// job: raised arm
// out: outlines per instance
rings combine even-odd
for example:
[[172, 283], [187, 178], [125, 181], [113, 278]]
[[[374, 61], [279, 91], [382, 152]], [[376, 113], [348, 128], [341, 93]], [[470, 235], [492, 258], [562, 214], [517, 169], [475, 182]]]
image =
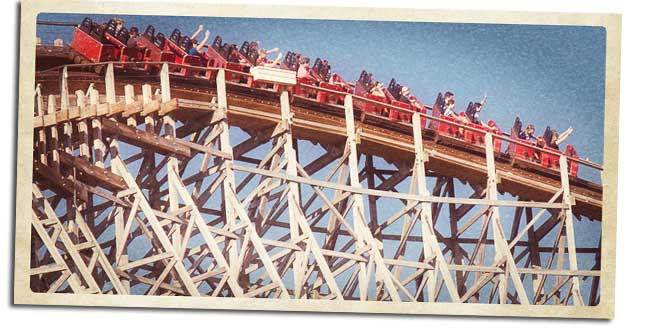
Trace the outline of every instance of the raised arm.
[[275, 47], [277, 48], [274, 48], [270, 50], [269, 49], [266, 53], [268, 54], [279, 51], [279, 48]]
[[208, 40], [210, 34], [209, 30], [207, 30], [203, 39], [199, 44], [197, 47], [197, 50], [201, 50], [204, 46]]
[[191, 37], [191, 39], [193, 39], [197, 38], [199, 33], [203, 30], [203, 25], [199, 25], [197, 29]]
[[557, 146], [558, 145], [560, 144], [568, 138], [571, 133], [572, 133], [573, 129], [574, 128], [570, 127], [568, 129], [559, 135], [556, 141]]
[[[275, 67], [280, 61], [282, 57], [282, 55], [283, 54], [279, 53], [275, 60], [273, 62], [265, 64], [264, 66], [269, 67]], [[268, 52], [267, 53], [268, 55]]]
[[484, 107], [487, 100], [487, 92], [486, 94], [485, 92], [484, 97], [480, 103], [481, 103]]

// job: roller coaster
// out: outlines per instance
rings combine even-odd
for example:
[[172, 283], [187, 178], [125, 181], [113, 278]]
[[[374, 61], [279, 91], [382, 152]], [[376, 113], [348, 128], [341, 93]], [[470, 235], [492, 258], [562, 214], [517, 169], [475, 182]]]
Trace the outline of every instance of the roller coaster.
[[109, 21], [104, 31], [88, 18], [75, 28], [70, 46], [37, 46], [34, 128], [34, 151], [32, 289], [37, 292], [62, 292], [274, 298], [557, 305], [598, 305], [601, 248], [576, 241], [576, 222], [597, 224], [602, 218], [602, 186], [578, 177], [580, 166], [602, 171], [602, 166], [580, 158], [570, 145], [565, 153], [519, 140], [520, 121], [507, 135], [492, 120], [486, 125], [467, 124], [442, 115], [441, 97], [430, 107], [413, 97], [404, 102], [399, 84], [393, 80], [379, 97], [370, 93], [372, 75], [364, 70], [355, 84], [346, 82], [325, 59], [317, 59], [304, 77], [295, 77], [301, 54], [288, 52], [279, 69], [294, 73], [295, 83], [258, 80], [251, 71], [257, 62], [257, 43], [225, 44], [219, 36], [198, 56], [190, 55], [191, 40], [175, 29], [168, 39], [149, 25], [134, 48], [126, 47], [125, 31]]

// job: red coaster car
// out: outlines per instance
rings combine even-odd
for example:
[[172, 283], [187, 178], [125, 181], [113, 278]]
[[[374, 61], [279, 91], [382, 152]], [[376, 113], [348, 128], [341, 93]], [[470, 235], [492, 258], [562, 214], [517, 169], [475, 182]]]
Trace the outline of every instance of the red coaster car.
[[[114, 20], [109, 20], [103, 39], [112, 44], [116, 47], [115, 56], [120, 62], [139, 61], [144, 61], [145, 58], [146, 48], [139, 46], [131, 48], [126, 47], [130, 37], [129, 32], [126, 28], [123, 27], [118, 29], [117, 22]], [[130, 67], [130, 69], [142, 70], [142, 68]], [[126, 65], [118, 65], [118, 67], [126, 68]]]
[[[441, 134], [449, 136], [456, 137], [459, 135], [459, 129], [458, 125], [456, 125], [442, 121], [435, 121], [438, 123], [437, 126], [437, 131]], [[454, 118], [448, 116], [440, 115], [439, 118], [447, 121], [455, 123], [456, 122]]]
[[[371, 74], [363, 70], [360, 75], [359, 79], [356, 82], [353, 91], [354, 95], [355, 95], [385, 104], [389, 104], [389, 100], [385, 97], [382, 97], [371, 94], [369, 90], [373, 80]], [[353, 103], [355, 107], [360, 108], [364, 112], [387, 117], [389, 112], [388, 108], [377, 103], [358, 100], [354, 99]], [[388, 91], [384, 87], [383, 91], [384, 95], [388, 95]]]
[[[345, 93], [352, 94], [354, 90], [339, 74], [334, 74], [330, 77], [329, 82], [321, 82], [318, 86], [322, 88]], [[323, 91], [319, 91], [317, 94], [317, 101], [323, 103], [344, 104], [345, 95], [330, 93]]]
[[[165, 50], [172, 52], [175, 56], [174, 61], [176, 63], [190, 66], [201, 67], [205, 67], [205, 64], [200, 56], [192, 55], [188, 54], [192, 46], [190, 38], [187, 36], [182, 36], [179, 29], [174, 29], [172, 33], [166, 40], [165, 46]], [[200, 71], [181, 67], [176, 68], [170, 68], [170, 73], [182, 76], [196, 76], [205, 78], [205, 71]]]
[[229, 70], [241, 72], [242, 74], [227, 71], [225, 75], [225, 79], [230, 82], [246, 84], [251, 87], [253, 83], [252, 77], [247, 75], [250, 71], [252, 64], [244, 55], [237, 50], [237, 46], [234, 44], [223, 44], [221, 36], [216, 36], [211, 44], [205, 54], [210, 60], [210, 67], [225, 68]]
[[562, 153], [559, 150], [546, 146], [543, 148], [545, 152], [541, 152], [540, 158], [540, 162], [542, 166], [549, 168], [556, 169], [556, 171], [560, 167], [559, 163], [560, 157]]
[[[138, 46], [144, 48], [144, 62], [168, 62], [173, 63], [175, 60], [175, 55], [170, 51], [165, 50], [165, 43], [166, 39], [163, 33], [155, 34], [155, 29], [152, 25], [148, 25], [143, 34], [139, 36], [137, 40]], [[147, 65], [143, 68], [148, 71], [158, 71], [158, 65]]]
[[520, 159], [530, 161], [535, 161], [535, 150], [530, 147], [535, 146], [534, 142], [522, 140], [517, 140], [523, 145], [511, 143], [509, 148], [511, 157], [515, 159]]
[[[426, 114], [426, 109], [422, 103], [413, 95], [402, 95], [403, 86], [397, 83], [393, 77], [390, 82], [387, 89], [388, 93], [387, 95], [392, 105], [407, 110], [405, 111], [400, 111], [392, 108], [389, 113], [389, 118], [394, 121], [399, 121], [407, 123], [412, 123], [412, 112], [416, 111]], [[422, 116], [421, 119], [421, 126], [426, 127], [426, 117]], [[408, 103], [399, 101], [406, 97], [408, 99]]]
[[120, 50], [114, 45], [104, 41], [104, 32], [99, 25], [95, 24], [90, 18], [85, 18], [79, 26], [75, 27], [72, 40], [70, 46], [74, 51], [71, 55], [70, 59], [77, 63], [89, 62], [94, 63], [119, 60]]

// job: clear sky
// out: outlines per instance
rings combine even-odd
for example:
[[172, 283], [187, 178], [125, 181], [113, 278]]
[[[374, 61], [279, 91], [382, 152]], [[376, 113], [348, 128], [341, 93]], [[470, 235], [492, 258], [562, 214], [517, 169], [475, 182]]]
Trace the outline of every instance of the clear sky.
[[[603, 27], [582, 27], [560, 26], [357, 21], [179, 17], [152, 16], [123, 16], [127, 27], [134, 25], [143, 30], [147, 24], [154, 24], [159, 31], [168, 35], [176, 26], [185, 34], [192, 34], [199, 23], [211, 32], [210, 43], [215, 35], [221, 35], [225, 42], [240, 44], [245, 40], [259, 40], [264, 48], [279, 47], [282, 54], [289, 50], [304, 54], [314, 59], [319, 57], [328, 59], [334, 72], [341, 74], [348, 81], [355, 81], [363, 68], [373, 73], [376, 78], [386, 83], [394, 76], [401, 84], [410, 86], [413, 94], [430, 105], [439, 91], [450, 90], [456, 93], [457, 109], [464, 110], [468, 102], [480, 100], [485, 92], [489, 98], [483, 114], [484, 119], [493, 119], [507, 132], [512, 125], [515, 116], [520, 116], [525, 124], [534, 123], [540, 135], [548, 125], [561, 131], [572, 125], [575, 130], [567, 142], [575, 145], [580, 155], [602, 164], [606, 33]], [[71, 37], [71, 27], [38, 26], [37, 34], [45, 44], [62, 37], [68, 42]], [[85, 15], [55, 14], [41, 14], [38, 19], [79, 22]], [[92, 15], [93, 19], [104, 21], [112, 16]]]

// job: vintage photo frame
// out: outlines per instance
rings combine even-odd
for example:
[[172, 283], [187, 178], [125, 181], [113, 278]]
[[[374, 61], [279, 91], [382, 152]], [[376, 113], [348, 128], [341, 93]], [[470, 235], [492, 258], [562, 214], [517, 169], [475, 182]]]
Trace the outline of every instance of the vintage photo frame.
[[[614, 293], [617, 192], [621, 16], [613, 14], [505, 12], [359, 8], [309, 7], [251, 6], [216, 4], [184, 4], [128, 3], [102, 2], [100, 7], [96, 2], [72, 1], [68, 2], [22, 1], [21, 9], [18, 129], [15, 243], [14, 300], [15, 304], [50, 305], [219, 309], [374, 313], [552, 317], [585, 318], [614, 318]], [[36, 20], [39, 13], [81, 13], [128, 15], [158, 15], [322, 19], [466, 23], [583, 26], [595, 26], [604, 28], [606, 32], [605, 62], [604, 141], [602, 180], [602, 213], [600, 259], [600, 286], [599, 303], [595, 306], [547, 306], [511, 304], [493, 304], [366, 301], [343, 301], [308, 299], [272, 299], [221, 297], [202, 297], [36, 293], [30, 290], [32, 218], [32, 188], [34, 128], [35, 91]], [[358, 136], [363, 139], [363, 132], [354, 131], [354, 118], [352, 115], [352, 128], [348, 127], [348, 136]], [[422, 149], [416, 158], [427, 157], [431, 151]], [[293, 116], [283, 113], [281, 119], [291, 123]], [[568, 194], [566, 199], [570, 205], [576, 201]]]

